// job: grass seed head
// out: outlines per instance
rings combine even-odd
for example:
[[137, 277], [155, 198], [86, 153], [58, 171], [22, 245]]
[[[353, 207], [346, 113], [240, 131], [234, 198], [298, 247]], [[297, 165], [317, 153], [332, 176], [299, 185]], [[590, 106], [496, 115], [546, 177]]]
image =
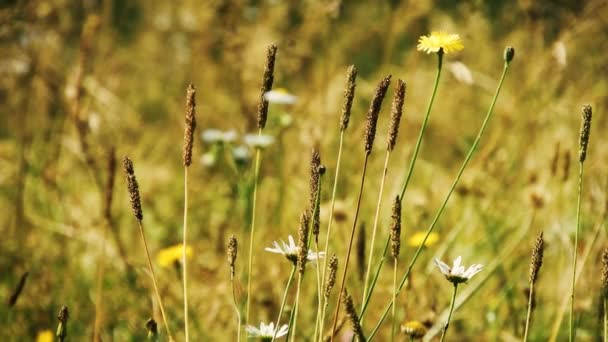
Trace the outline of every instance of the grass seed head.
[[235, 271], [235, 265], [237, 257], [238, 245], [238, 243], [235, 235], [234, 234], [229, 238], [228, 245], [228, 263], [230, 267], [231, 280], [234, 279]]
[[137, 180], [134, 171], [133, 164], [129, 157], [125, 156], [123, 160], [123, 166], [125, 171], [128, 191], [133, 212], [137, 220], [141, 221], [143, 218], [143, 213], [142, 211], [140, 194]]
[[308, 253], [308, 238], [310, 217], [306, 211], [301, 214], [300, 221], [300, 225], [298, 231], [298, 253], [297, 264], [299, 273], [302, 274], [304, 273], [305, 265], [307, 261]]
[[589, 138], [591, 126], [592, 112], [592, 107], [589, 105], [584, 105], [582, 108], [582, 120], [580, 132], [579, 147], [579, 160], [582, 164], [585, 161], [586, 157]]
[[195, 112], [196, 103], [195, 98], [196, 92], [195, 88], [193, 84], [189, 84], [187, 90], [186, 102], [185, 117], [184, 146], [183, 144], [183, 162], [186, 167], [190, 166], [192, 161], [193, 137], [196, 126], [196, 121]]
[[355, 95], [356, 81], [357, 73], [357, 69], [353, 64], [347, 69], [346, 82], [346, 86], [344, 92], [344, 99], [342, 109], [341, 123], [340, 127], [341, 131], [345, 131], [347, 128], [349, 123], [353, 101]]
[[333, 254], [329, 261], [328, 268], [329, 268], [329, 272], [325, 289], [325, 291], [324, 295], [326, 300], [329, 298], [332, 290], [335, 285], [338, 267], [338, 260], [335, 254]]
[[157, 323], [153, 318], [149, 318], [151, 319], [148, 319], [145, 325], [146, 328], [148, 332], [148, 339], [156, 339], [158, 335], [158, 330]]
[[395, 258], [399, 257], [400, 249], [400, 245], [401, 223], [401, 202], [398, 195], [396, 196], [393, 203], [391, 219], [392, 219], [390, 228], [391, 250], [391, 255]]
[[400, 79], [399, 79], [396, 87], [391, 110], [391, 116], [389, 126], [389, 132], [387, 142], [387, 148], [389, 151], [393, 151], [397, 139], [399, 128], [401, 118], [403, 109], [405, 93], [406, 89], [406, 84]]
[[66, 305], [62, 306], [58, 314], [57, 318], [59, 322], [57, 329], [56, 334], [60, 341], [64, 341], [67, 335], [67, 324], [69, 316], [69, 314], [68, 309]]
[[261, 89], [260, 90], [260, 98], [258, 106], [257, 128], [262, 129], [266, 126], [268, 108], [268, 102], [265, 98], [265, 93], [271, 90], [273, 85], [274, 77], [274, 70], [277, 48], [276, 44], [271, 44], [267, 49], [266, 63], [265, 65]]
[[355, 307], [351, 296], [345, 288], [342, 295], [342, 301], [345, 309], [346, 315], [351, 324], [354, 333], [360, 341], [366, 341]]
[[539, 271], [542, 265], [544, 249], [543, 233], [541, 232], [536, 239], [532, 254], [530, 266], [530, 271], [529, 282], [531, 286], [534, 285], [537, 280]]
[[390, 84], [391, 75], [387, 75], [383, 80], [381, 80], [377, 87], [373, 97], [371, 103], [367, 116], [366, 126], [365, 133], [365, 150], [368, 155], [371, 153], [376, 132], [376, 128], [379, 115], [381, 108], [382, 103], [385, 96], [388, 88]]

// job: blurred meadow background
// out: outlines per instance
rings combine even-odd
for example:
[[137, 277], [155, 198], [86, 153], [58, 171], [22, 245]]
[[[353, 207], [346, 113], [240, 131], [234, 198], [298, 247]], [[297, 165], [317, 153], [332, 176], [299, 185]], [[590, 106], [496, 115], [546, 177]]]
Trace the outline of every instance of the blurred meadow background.
[[[140, 341], [146, 337], [145, 321], [154, 316], [162, 339], [166, 340], [137, 225], [131, 210], [121, 160], [127, 154], [133, 161], [140, 187], [146, 235], [169, 323], [177, 342], [185, 339], [180, 253], [171, 248], [182, 243], [184, 179], [182, 152], [187, 84], [196, 86], [197, 126], [189, 178], [189, 255], [188, 270], [190, 339], [194, 341], [236, 341], [237, 332], [226, 246], [231, 233], [239, 240], [235, 285], [242, 304], [247, 290], [247, 260], [254, 177], [254, 150], [245, 143], [245, 134], [257, 134], [257, 108], [268, 44], [278, 45], [273, 89], [282, 89], [298, 98], [293, 104], [270, 103], [265, 133], [274, 139], [263, 152], [257, 197], [250, 324], [275, 321], [291, 267], [286, 258], [263, 249], [297, 234], [300, 213], [308, 204], [310, 150], [317, 149], [326, 168], [321, 195], [321, 240], [325, 240], [340, 134], [340, 119], [346, 72], [351, 63], [359, 69], [350, 126], [346, 131], [329, 249], [339, 257], [339, 275], [351, 232], [364, 157], [365, 116], [377, 82], [390, 73], [393, 79], [379, 117], [376, 141], [370, 158], [346, 286], [359, 309], [386, 146], [391, 100], [398, 77], [408, 84], [399, 135], [389, 163], [375, 247], [375, 261], [379, 260], [391, 220], [391, 200], [400, 192], [433, 86], [437, 57], [415, 50], [419, 37], [437, 29], [461, 35], [463, 51], [445, 55], [442, 79], [414, 172], [403, 202], [399, 275], [403, 274], [444, 197], [480, 127], [502, 71], [504, 46], [513, 46], [516, 51], [489, 126], [397, 301], [396, 324], [419, 320], [428, 331], [425, 340], [439, 339], [453, 289], [433, 263], [435, 257], [449, 262], [461, 254], [465, 264], [481, 263], [485, 270], [459, 289], [464, 303], [454, 311], [447, 341], [518, 341], [522, 338], [528, 302], [530, 256], [537, 234], [544, 232], [545, 246], [543, 265], [538, 280], [530, 341], [566, 340], [578, 187], [578, 143], [582, 104], [591, 104], [594, 112], [583, 189], [575, 311], [577, 341], [594, 341], [602, 339], [601, 251], [607, 246], [605, 225], [608, 208], [608, 149], [600, 142], [608, 124], [603, 114], [608, 106], [608, 4], [603, 0], [515, 1], [399, 1], [281, 0], [199, 1], [5, 0], [0, 3], [0, 255], [0, 340], [5, 341], [43, 341], [40, 333], [54, 334], [61, 305], [69, 306], [68, 341], [100, 340], [107, 341]], [[303, 279], [296, 340], [310, 341], [318, 311], [314, 265]], [[363, 322], [364, 332], [371, 332], [392, 296], [393, 259], [387, 259]], [[334, 289], [324, 326], [330, 330], [339, 289]], [[374, 338], [390, 341], [390, 314]], [[228, 132], [225, 141], [209, 139], [210, 129]], [[347, 323], [337, 335], [349, 340], [350, 327]], [[14, 293], [26, 271], [28, 276], [17, 298]], [[116, 179], [109, 193], [107, 183], [112, 173]], [[292, 310], [292, 292], [285, 311]], [[395, 340], [408, 339], [400, 331]]]

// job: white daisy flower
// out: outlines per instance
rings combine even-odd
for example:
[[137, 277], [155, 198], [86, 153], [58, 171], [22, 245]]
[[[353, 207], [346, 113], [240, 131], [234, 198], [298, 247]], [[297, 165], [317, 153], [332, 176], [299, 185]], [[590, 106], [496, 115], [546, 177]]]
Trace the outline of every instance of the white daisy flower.
[[461, 265], [462, 256], [458, 256], [454, 261], [452, 269], [445, 263], [438, 259], [434, 260], [436, 265], [437, 265], [448, 281], [452, 282], [455, 285], [465, 282], [469, 280], [475, 275], [481, 271], [483, 266], [480, 264], [472, 264], [469, 268], [465, 270], [465, 266]]
[[246, 328], [247, 333], [249, 334], [249, 338], [258, 338], [262, 340], [272, 340], [274, 336], [274, 338], [279, 338], [286, 335], [289, 329], [287, 324], [285, 324], [279, 328], [275, 329], [273, 322], [269, 323], [268, 325], [261, 321], [259, 328], [249, 325]]
[[271, 145], [274, 141], [274, 137], [269, 135], [267, 135], [261, 134], [263, 135], [255, 134], [246, 134], [244, 137], [244, 143], [249, 146], [253, 148], [256, 148], [263, 149]]
[[272, 90], [265, 93], [264, 96], [265, 100], [270, 103], [283, 104], [289, 105], [294, 104], [297, 100], [297, 96], [291, 94], [286, 90], [281, 88], [277, 88], [279, 89]]
[[216, 129], [206, 129], [201, 133], [201, 137], [203, 141], [209, 144], [219, 143], [223, 142], [224, 143], [229, 143], [234, 142], [237, 138], [237, 133], [235, 130], [223, 131]]
[[201, 156], [200, 161], [201, 164], [206, 167], [212, 167], [216, 164], [217, 160], [217, 158], [216, 154], [211, 151], [208, 151]]
[[[280, 244], [274, 240], [273, 244], [274, 248], [265, 248], [265, 250], [269, 252], [283, 255], [295, 265], [297, 262], [297, 257], [299, 249], [295, 242], [294, 238], [290, 234], [288, 237], [288, 243], [286, 243], [282, 240], [280, 240]], [[318, 259], [322, 259], [325, 253], [323, 252], [314, 252], [309, 249], [307, 259], [309, 262], [313, 262]]]
[[211, 144], [215, 143], [220, 142], [223, 136], [223, 132], [221, 130], [215, 129], [211, 128], [213, 129], [207, 129], [202, 132], [201, 135], [202, 140], [207, 143]]
[[241, 145], [236, 147], [232, 149], [232, 153], [233, 157], [236, 161], [243, 162], [247, 161], [250, 157], [250, 153], [249, 149], [245, 146]]

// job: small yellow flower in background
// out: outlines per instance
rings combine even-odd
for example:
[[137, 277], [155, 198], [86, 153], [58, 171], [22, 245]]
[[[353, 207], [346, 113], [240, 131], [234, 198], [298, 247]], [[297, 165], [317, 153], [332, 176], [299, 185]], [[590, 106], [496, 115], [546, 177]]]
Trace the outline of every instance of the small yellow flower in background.
[[52, 331], [50, 330], [45, 330], [40, 332], [39, 332], [36, 339], [36, 342], [53, 342], [54, 339], [54, 335]]
[[[419, 247], [422, 243], [426, 234], [426, 232], [424, 232], [420, 231], [413, 234], [408, 240], [408, 245], [414, 247]], [[439, 239], [439, 235], [437, 233], [433, 232], [431, 233], [430, 233], [424, 245], [425, 247], [429, 247], [432, 246], [437, 243]]]
[[443, 52], [447, 54], [448, 53], [460, 51], [464, 49], [463, 42], [458, 34], [450, 34], [440, 31], [436, 32], [432, 32], [429, 36], [420, 36], [418, 43], [417, 50], [426, 52], [427, 53], [439, 52], [440, 49], [443, 49]]
[[[183, 250], [183, 245], [179, 244], [160, 250], [157, 256], [157, 260], [158, 264], [162, 267], [168, 267], [172, 266], [176, 262], [181, 262]], [[191, 246], [186, 246], [186, 258], [191, 259], [193, 251]]]
[[418, 321], [410, 321], [403, 324], [402, 324], [401, 328], [402, 332], [413, 339], [418, 338], [423, 338], [427, 331], [426, 327], [420, 322]]

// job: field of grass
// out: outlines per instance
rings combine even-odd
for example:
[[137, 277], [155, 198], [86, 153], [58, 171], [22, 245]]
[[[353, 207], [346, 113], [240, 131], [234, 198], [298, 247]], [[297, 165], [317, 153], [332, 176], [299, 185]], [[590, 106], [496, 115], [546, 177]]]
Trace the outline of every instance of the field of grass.
[[[524, 338], [528, 308], [532, 308], [527, 341], [607, 341], [605, 306], [608, 296], [608, 188], [608, 149], [602, 142], [608, 106], [608, 4], [604, 1], [444, 1], [241, 0], [233, 1], [8, 0], [0, 4], [0, 243], [0, 341], [169, 341], [168, 327], [175, 341], [245, 341], [259, 322], [288, 324], [278, 341], [358, 340], [439, 341], [444, 331], [446, 341], [519, 341]], [[419, 38], [436, 30], [458, 35], [465, 48], [426, 53], [418, 50]], [[457, 288], [442, 273], [434, 259], [451, 264], [460, 255], [464, 265], [482, 264], [481, 271]], [[291, 237], [315, 257], [329, 245], [322, 259], [305, 263], [301, 247], [290, 258], [265, 250]], [[337, 256], [336, 280], [323, 311], [327, 259]], [[349, 76], [356, 85], [348, 125], [344, 120]], [[406, 84], [401, 121], [395, 118], [400, 80]], [[541, 263], [531, 291], [530, 266]], [[386, 149], [395, 128], [400, 129], [393, 149]], [[505, 62], [505, 47], [514, 47], [514, 60]], [[381, 106], [382, 81], [392, 75]], [[67, 320], [57, 320], [63, 305], [69, 309]], [[150, 318], [158, 324], [158, 335], [150, 334]], [[585, 115], [592, 110], [590, 130], [585, 129]], [[318, 242], [307, 230], [319, 226]], [[340, 293], [341, 286], [348, 290], [350, 304]], [[184, 224], [188, 230], [184, 254]], [[364, 291], [373, 288], [366, 301]]]

